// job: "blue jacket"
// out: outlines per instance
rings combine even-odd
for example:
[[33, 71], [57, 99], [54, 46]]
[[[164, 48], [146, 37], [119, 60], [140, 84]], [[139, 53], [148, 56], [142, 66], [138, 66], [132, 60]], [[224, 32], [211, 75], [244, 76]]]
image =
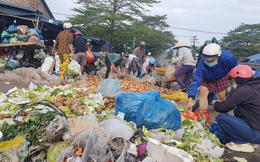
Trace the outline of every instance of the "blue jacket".
[[229, 50], [222, 50], [222, 53], [218, 61], [218, 64], [214, 67], [211, 68], [206, 65], [202, 59], [200, 61], [198, 64], [195, 74], [193, 78], [194, 78], [190, 86], [190, 89], [188, 93], [188, 96], [194, 98], [201, 83], [202, 79], [216, 80], [220, 79], [228, 74], [233, 67], [238, 66], [238, 62], [237, 60], [232, 54]]

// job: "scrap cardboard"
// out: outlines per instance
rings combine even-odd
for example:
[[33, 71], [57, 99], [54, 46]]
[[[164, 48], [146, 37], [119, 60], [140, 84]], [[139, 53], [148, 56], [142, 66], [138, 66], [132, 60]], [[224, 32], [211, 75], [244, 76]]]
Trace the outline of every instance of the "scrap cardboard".
[[100, 126], [98, 122], [99, 121], [86, 119], [81, 119], [69, 118], [68, 121], [70, 129], [72, 135], [77, 135], [84, 129], [89, 126], [92, 126], [93, 127], [96, 134], [99, 135], [101, 131]]

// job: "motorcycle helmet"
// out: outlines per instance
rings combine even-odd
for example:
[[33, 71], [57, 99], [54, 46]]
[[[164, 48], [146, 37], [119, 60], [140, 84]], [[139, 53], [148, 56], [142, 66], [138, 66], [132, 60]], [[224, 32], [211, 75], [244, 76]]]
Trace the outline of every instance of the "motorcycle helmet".
[[140, 46], [145, 47], [146, 45], [147, 44], [143, 41], [141, 41], [140, 44]]
[[69, 22], [65, 22], [63, 25], [64, 30], [65, 29], [72, 28], [72, 24]]
[[220, 57], [221, 55], [221, 48], [218, 44], [212, 43], [210, 44], [209, 44], [206, 46], [204, 48], [202, 52], [201, 58], [206, 61], [210, 61], [216, 58], [216, 57]]
[[238, 66], [237, 66], [232, 69], [231, 70], [229, 74], [229, 79], [233, 78], [234, 79], [238, 77], [243, 78], [249, 78], [253, 77], [253, 70], [251, 69], [252, 68], [246, 65], [240, 65]]
[[154, 58], [150, 58], [149, 61], [149, 65], [152, 66], [155, 64], [156, 60]]
[[78, 32], [75, 32], [75, 36], [80, 35], [82, 35], [80, 31], [76, 31]]
[[87, 39], [87, 42], [91, 42], [91, 39]]
[[209, 40], [208, 41], [207, 39], [204, 43], [204, 47], [205, 46], [209, 44], [213, 42]]

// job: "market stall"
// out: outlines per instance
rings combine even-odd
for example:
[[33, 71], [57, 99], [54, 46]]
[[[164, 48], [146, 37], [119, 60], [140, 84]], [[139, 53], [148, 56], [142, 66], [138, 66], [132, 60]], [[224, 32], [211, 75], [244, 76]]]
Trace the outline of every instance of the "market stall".
[[[13, 53], [14, 50], [24, 50], [26, 54], [30, 55], [35, 49], [43, 49], [46, 47], [42, 44], [37, 42], [17, 42], [17, 43], [1, 44], [0, 43], [0, 47], [9, 49], [10, 50], [12, 51], [9, 53]], [[8, 59], [3, 69], [5, 69], [6, 66], [8, 62], [12, 56], [13, 55], [9, 54]], [[28, 56], [27, 58], [31, 57], [32, 56]]]

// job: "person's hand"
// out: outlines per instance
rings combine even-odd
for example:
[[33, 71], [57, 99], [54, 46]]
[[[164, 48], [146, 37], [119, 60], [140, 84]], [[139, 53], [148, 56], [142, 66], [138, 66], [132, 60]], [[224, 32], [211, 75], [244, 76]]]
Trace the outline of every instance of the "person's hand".
[[55, 50], [53, 48], [52, 53], [52, 55], [55, 55]]
[[185, 110], [185, 112], [190, 111], [192, 112], [192, 103], [193, 99], [191, 98], [189, 98], [189, 100]]
[[170, 63], [170, 65], [173, 65], [174, 64], [172, 60]]
[[213, 100], [211, 104], [213, 107], [216, 102], [221, 102], [218, 100]]
[[118, 73], [118, 69], [114, 66], [116, 65], [112, 65], [112, 67], [115, 73]]

